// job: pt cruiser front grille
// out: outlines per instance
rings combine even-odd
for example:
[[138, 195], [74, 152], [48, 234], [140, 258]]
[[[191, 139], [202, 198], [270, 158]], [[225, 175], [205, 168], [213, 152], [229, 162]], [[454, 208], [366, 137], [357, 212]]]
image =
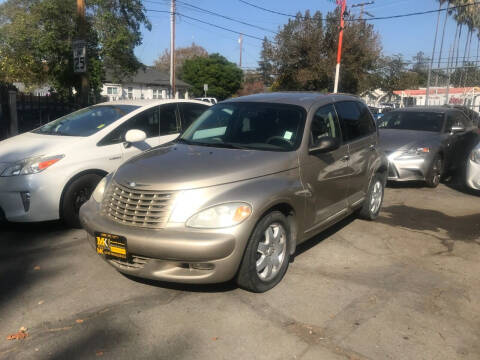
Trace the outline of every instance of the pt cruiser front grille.
[[104, 198], [103, 205], [103, 213], [118, 223], [126, 225], [148, 228], [163, 228], [169, 218], [174, 198], [174, 192], [154, 191], [131, 189], [113, 182], [107, 192]]

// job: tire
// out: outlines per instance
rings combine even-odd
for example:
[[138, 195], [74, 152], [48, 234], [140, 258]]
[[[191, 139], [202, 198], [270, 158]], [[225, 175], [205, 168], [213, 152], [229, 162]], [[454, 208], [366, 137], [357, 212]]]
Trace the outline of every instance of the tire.
[[79, 219], [79, 209], [89, 198], [97, 185], [103, 177], [97, 174], [86, 174], [76, 179], [68, 185], [64, 191], [61, 207], [61, 219], [69, 226], [75, 228], [82, 228]]
[[442, 158], [438, 153], [434, 158], [432, 162], [431, 166], [427, 174], [425, 181], [427, 186], [431, 188], [435, 188], [439, 185], [443, 171], [443, 160]]
[[376, 219], [380, 211], [383, 201], [385, 185], [385, 176], [380, 173], [376, 173], [373, 177], [371, 182], [369, 186], [368, 192], [365, 200], [363, 204], [358, 213], [358, 216], [363, 219], [372, 221]]
[[268, 291], [280, 282], [287, 270], [290, 258], [290, 248], [291, 236], [289, 224], [285, 216], [280, 211], [273, 211], [264, 216], [257, 224], [249, 240], [237, 277], [237, 284], [246, 290], [258, 293]]

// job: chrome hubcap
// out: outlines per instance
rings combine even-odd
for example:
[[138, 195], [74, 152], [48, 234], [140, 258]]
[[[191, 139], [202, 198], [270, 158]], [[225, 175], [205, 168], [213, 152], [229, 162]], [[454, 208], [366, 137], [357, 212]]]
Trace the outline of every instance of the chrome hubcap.
[[383, 186], [381, 182], [380, 181], [376, 181], [374, 185], [371, 197], [370, 204], [370, 209], [371, 213], [375, 214], [379, 209], [381, 205], [383, 193]]
[[286, 253], [286, 247], [287, 241], [285, 228], [281, 224], [273, 223], [265, 230], [263, 239], [258, 243], [257, 253], [256, 270], [259, 278], [264, 281], [268, 281], [274, 278], [281, 268], [284, 262]]

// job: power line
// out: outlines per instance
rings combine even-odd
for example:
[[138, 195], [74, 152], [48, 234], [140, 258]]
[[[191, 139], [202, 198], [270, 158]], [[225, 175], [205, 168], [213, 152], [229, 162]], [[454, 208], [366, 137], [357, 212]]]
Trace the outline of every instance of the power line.
[[[438, 9], [419, 12], [415, 12], [404, 14], [395, 15], [379, 17], [375, 17], [367, 19], [357, 19], [349, 18], [345, 19], [345, 21], [361, 21], [382, 20], [393, 19], [413, 16], [422, 15], [446, 11], [450, 11], [455, 9], [467, 7], [476, 5], [480, 5], [480, 1], [469, 4], [463, 4], [442, 9]], [[294, 18], [298, 16], [273, 10], [262, 7], [244, 0], [237, 0], [243, 3], [250, 6], [267, 12]], [[334, 20], [332, 19], [323, 19], [324, 21], [329, 20]], [[299, 17], [304, 18], [303, 16], [299, 15]]]
[[[256, 25], [237, 19], [208, 10], [183, 1], [177, 0], [177, 3], [190, 8], [215, 16], [222, 18], [248, 26], [264, 31], [269, 32], [275, 34], [277, 34], [277, 32], [270, 29], [266, 28]], [[145, 0], [143, 1], [156, 4], [162, 4], [157, 1]]]
[[[230, 29], [217, 25], [189, 16], [182, 14], [178, 12], [175, 12], [175, 14], [198, 22], [206, 24], [210, 26], [214, 27], [230, 32], [237, 34], [241, 34], [244, 36], [252, 38], [258, 40], [263, 41], [263, 38], [262, 38], [252, 35], [247, 34], [243, 32], [237, 31]], [[171, 14], [171, 12], [166, 10], [145, 9], [147, 11], [161, 13], [167, 13]]]

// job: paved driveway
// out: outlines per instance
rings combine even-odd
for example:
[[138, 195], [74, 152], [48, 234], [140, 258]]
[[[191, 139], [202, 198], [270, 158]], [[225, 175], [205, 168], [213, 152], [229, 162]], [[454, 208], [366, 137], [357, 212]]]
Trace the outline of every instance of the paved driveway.
[[[279, 286], [264, 294], [247, 293], [231, 284], [196, 287], [137, 281], [124, 277], [98, 258], [85, 240], [83, 231], [66, 229], [57, 223], [2, 226], [0, 234], [0, 359], [63, 359], [90, 358], [135, 359], [145, 358], [176, 359], [480, 359], [480, 197], [462, 193], [442, 185], [436, 189], [395, 187], [387, 189], [383, 211], [378, 221], [372, 223], [350, 218], [300, 247], [284, 279]], [[6, 337], [23, 326], [28, 328], [28, 338], [21, 341], [7, 341]]]

